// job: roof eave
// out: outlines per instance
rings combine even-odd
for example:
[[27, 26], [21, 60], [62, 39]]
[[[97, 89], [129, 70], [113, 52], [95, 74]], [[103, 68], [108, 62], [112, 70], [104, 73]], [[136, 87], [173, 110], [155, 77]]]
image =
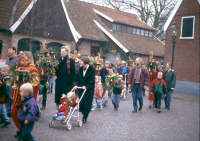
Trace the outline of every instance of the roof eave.
[[10, 31], [13, 33], [21, 23], [28, 13], [29, 13], [33, 6], [37, 1], [38, 0], [32, 0], [32, 1], [23, 13], [15, 23], [10, 27]]

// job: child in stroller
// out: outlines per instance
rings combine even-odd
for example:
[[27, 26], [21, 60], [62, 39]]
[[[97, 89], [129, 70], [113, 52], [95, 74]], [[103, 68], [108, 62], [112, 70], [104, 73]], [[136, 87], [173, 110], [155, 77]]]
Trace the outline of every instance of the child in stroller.
[[70, 107], [75, 107], [78, 103], [77, 98], [77, 94], [74, 93], [76, 92], [69, 92], [67, 95], [67, 97], [64, 93], [60, 99], [60, 101], [61, 105], [59, 106], [58, 110], [55, 111], [55, 116], [54, 114], [53, 119], [65, 121], [66, 118], [70, 110]]

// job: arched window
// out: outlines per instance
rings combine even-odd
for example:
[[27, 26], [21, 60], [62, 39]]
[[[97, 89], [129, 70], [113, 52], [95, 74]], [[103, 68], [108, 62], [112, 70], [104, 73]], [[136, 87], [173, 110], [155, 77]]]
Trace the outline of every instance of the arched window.
[[34, 59], [34, 63], [36, 60], [34, 54], [35, 52], [36, 54], [36, 51], [40, 50], [40, 42], [39, 42], [35, 40], [31, 42], [30, 43], [30, 39], [28, 38], [24, 38], [26, 39], [20, 39], [18, 42], [18, 46], [17, 53], [18, 55], [19, 51], [31, 51], [33, 55]]
[[58, 53], [55, 57], [57, 58], [55, 59], [60, 59], [58, 58], [62, 55], [60, 55], [60, 50], [61, 46], [64, 46], [62, 44], [55, 42], [50, 42], [52, 43], [48, 43], [47, 45], [48, 49], [50, 47], [55, 48]]

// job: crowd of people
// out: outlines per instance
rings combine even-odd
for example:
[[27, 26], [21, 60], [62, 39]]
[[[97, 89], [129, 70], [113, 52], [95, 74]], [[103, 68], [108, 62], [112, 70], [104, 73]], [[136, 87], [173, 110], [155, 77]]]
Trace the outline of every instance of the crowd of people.
[[[166, 109], [170, 110], [171, 97], [176, 83], [176, 76], [174, 71], [172, 68], [171, 63], [166, 63], [166, 70], [164, 70], [163, 66], [157, 61], [158, 67], [151, 71], [146, 69], [142, 59], [143, 58], [138, 58], [131, 64], [127, 64], [126, 61], [122, 61], [117, 58], [115, 62], [112, 63], [106, 60], [104, 66], [97, 72], [91, 63], [96, 57], [92, 54], [88, 56], [81, 56], [79, 53], [78, 62], [75, 62], [74, 51], [71, 51], [69, 56], [69, 51], [67, 46], [61, 46], [61, 56], [59, 59], [59, 64], [56, 70], [55, 76], [41, 73], [41, 69], [34, 65], [33, 54], [29, 51], [25, 51], [24, 53], [27, 60], [26, 68], [32, 68], [30, 73], [38, 74], [38, 83], [26, 83], [20, 86], [20, 94], [10, 86], [11, 87], [6, 86], [11, 71], [9, 66], [13, 63], [18, 61], [18, 58], [16, 54], [16, 48], [12, 46], [7, 48], [9, 57], [6, 62], [6, 65], [0, 68], [1, 74], [4, 78], [3, 82], [0, 86], [1, 94], [5, 95], [7, 99], [5, 103], [6, 110], [5, 110], [2, 102], [0, 105], [0, 117], [3, 124], [2, 128], [6, 127], [11, 123], [9, 118], [11, 116], [18, 130], [15, 136], [19, 138], [19, 140], [34, 140], [31, 134], [34, 124], [38, 120], [41, 115], [41, 110], [45, 110], [47, 97], [47, 93], [52, 93], [54, 81], [55, 81], [55, 102], [58, 109], [62, 104], [60, 100], [63, 94], [67, 94], [75, 87], [78, 99], [82, 96], [85, 88], [86, 91], [82, 99], [79, 103], [80, 107], [79, 111], [83, 114], [82, 122], [86, 123], [89, 114], [91, 110], [95, 111], [98, 107], [101, 109], [108, 104], [108, 97], [110, 96], [115, 111], [118, 111], [121, 96], [124, 94], [132, 93], [133, 103], [133, 113], [135, 113], [142, 110], [143, 106], [143, 97], [148, 86], [149, 89], [148, 99], [149, 101], [149, 108], [155, 107], [156, 112], [161, 113], [161, 99], [164, 98]], [[114, 82], [114, 87], [113, 91], [109, 91], [106, 86], [105, 79], [109, 74], [109, 69], [112, 69], [115, 74], [118, 74], [119, 79]], [[39, 86], [43, 85], [41, 92], [43, 94], [42, 107], [38, 108], [37, 102], [39, 101]], [[18, 95], [15, 101], [12, 98]], [[49, 87], [44, 86], [49, 82]], [[84, 89], [78, 89], [78, 87], [82, 87]], [[139, 105], [138, 107], [137, 101], [139, 101]]]

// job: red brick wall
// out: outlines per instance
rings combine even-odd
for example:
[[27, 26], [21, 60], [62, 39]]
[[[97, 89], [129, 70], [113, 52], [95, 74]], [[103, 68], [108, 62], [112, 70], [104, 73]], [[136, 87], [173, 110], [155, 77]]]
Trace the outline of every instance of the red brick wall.
[[[175, 21], [177, 25], [178, 29], [177, 37], [176, 39], [177, 41], [175, 45], [174, 56], [174, 69], [176, 73], [177, 77], [177, 80], [182, 81], [186, 81], [199, 83], [199, 4], [197, 0], [183, 0], [183, 1], [178, 10], [176, 14], [170, 24], [166, 32], [166, 39], [164, 65], [168, 62], [172, 62], [172, 47], [171, 38], [172, 40], [170, 28], [171, 28], [173, 22]], [[194, 37], [194, 39], [179, 39], [181, 32], [181, 25], [182, 17], [184, 17], [185, 16], [195, 16]]]
[[[11, 43], [12, 37], [12, 36], [10, 32], [6, 31], [0, 31], [0, 40], [4, 41], [3, 42], [3, 46], [1, 54], [1, 59], [2, 59], [6, 60], [8, 57], [8, 51], [7, 53], [8, 49], [6, 48], [9, 48], [7, 47], [13, 45], [11, 44], [12, 42]], [[18, 47], [16, 46], [15, 46], [16, 48]]]
[[[90, 55], [91, 49], [91, 40], [85, 40], [79, 45], [79, 49], [78, 53], [84, 56], [86, 56]], [[80, 50], [80, 48], [81, 48], [81, 49]]]

